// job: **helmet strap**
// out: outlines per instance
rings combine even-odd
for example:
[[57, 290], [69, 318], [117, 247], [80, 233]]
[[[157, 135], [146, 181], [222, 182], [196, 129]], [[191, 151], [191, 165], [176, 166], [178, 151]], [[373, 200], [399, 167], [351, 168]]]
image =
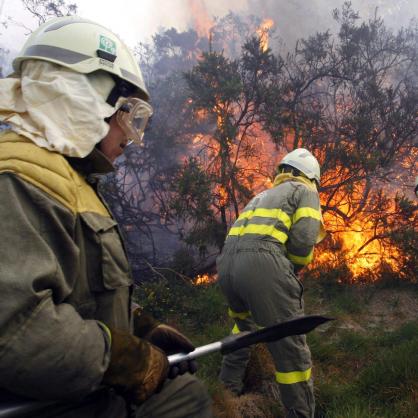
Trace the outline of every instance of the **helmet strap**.
[[134, 94], [135, 90], [135, 88], [129, 83], [123, 80], [116, 78], [115, 79], [115, 85], [112, 89], [107, 98], [106, 102], [114, 108], [117, 102], [120, 97], [128, 97]]

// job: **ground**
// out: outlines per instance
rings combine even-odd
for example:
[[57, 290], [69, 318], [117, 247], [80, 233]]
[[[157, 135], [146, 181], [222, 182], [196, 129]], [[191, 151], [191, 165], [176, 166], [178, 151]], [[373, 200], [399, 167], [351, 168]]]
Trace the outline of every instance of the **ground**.
[[[414, 418], [418, 409], [418, 288], [416, 284], [405, 284], [396, 282], [367, 285], [340, 285], [309, 280], [305, 282], [305, 309], [307, 314], [324, 314], [337, 320], [322, 326], [308, 335], [308, 341], [313, 355], [316, 398], [316, 418]], [[251, 360], [247, 372], [244, 395], [236, 398], [226, 391], [218, 381], [218, 376], [221, 359], [220, 354], [213, 354], [201, 359], [198, 375], [208, 386], [214, 401], [215, 415], [220, 418], [232, 418], [283, 417], [278, 388], [274, 381], [274, 366], [264, 345], [253, 347]], [[198, 346], [221, 339], [228, 334], [233, 324], [227, 316], [227, 307], [218, 287], [214, 285], [194, 287], [186, 291], [184, 287], [157, 289], [154, 294], [166, 290], [165, 305], [159, 308], [159, 314], [164, 316], [168, 312], [169, 321], [186, 332]]]

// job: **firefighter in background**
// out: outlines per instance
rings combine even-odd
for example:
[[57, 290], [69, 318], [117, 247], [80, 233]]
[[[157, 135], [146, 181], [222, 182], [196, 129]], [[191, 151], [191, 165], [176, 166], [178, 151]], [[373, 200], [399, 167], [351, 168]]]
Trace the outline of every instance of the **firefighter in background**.
[[66, 417], [126, 417], [129, 403], [137, 405], [136, 415], [146, 417], [211, 417], [211, 404], [206, 388], [188, 372], [172, 380], [176, 375], [196, 369], [191, 362], [169, 370], [166, 353], [193, 350], [191, 342], [179, 332], [131, 308], [132, 277], [117, 225], [96, 190], [97, 174], [113, 170], [112, 162], [122, 154], [129, 141], [141, 142], [146, 122], [152, 112], [147, 91], [139, 68], [132, 54], [116, 35], [96, 23], [76, 17], [65, 17], [48, 21], [29, 37], [20, 54], [14, 61], [14, 75], [0, 81], [0, 119], [11, 127], [0, 136], [0, 215], [3, 223], [0, 232], [0, 292], [1, 298], [0, 331], [0, 399], [62, 400], [71, 402], [73, 412], [62, 414]]
[[[255, 196], [244, 209], [228, 233], [223, 250], [217, 261], [220, 286], [229, 304], [229, 314], [235, 321], [233, 333], [240, 332], [270, 325], [304, 315], [303, 296], [303, 287], [296, 273], [313, 259], [313, 246], [325, 236], [317, 188], [320, 181], [320, 167], [315, 157], [307, 150], [300, 148], [288, 153], [280, 163], [273, 187]], [[293, 336], [267, 345], [275, 363], [277, 380], [288, 417], [313, 417], [315, 404], [313, 391], [311, 355], [304, 336]], [[249, 349], [243, 349], [223, 357], [220, 379], [226, 387], [236, 394], [242, 393], [244, 375], [249, 356]]]

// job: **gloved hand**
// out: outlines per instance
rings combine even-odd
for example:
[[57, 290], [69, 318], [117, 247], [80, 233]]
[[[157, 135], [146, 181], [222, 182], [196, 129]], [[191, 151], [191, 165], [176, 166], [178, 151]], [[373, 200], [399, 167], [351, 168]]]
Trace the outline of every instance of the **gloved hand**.
[[119, 331], [114, 329], [110, 329], [112, 339], [111, 348], [111, 358], [109, 366], [104, 375], [103, 383], [112, 386], [126, 399], [135, 404], [140, 404], [160, 389], [168, 374], [169, 366], [166, 355], [158, 348], [149, 343], [125, 332]]
[[[141, 337], [160, 348], [168, 355], [178, 353], [188, 353], [194, 350], [195, 348], [191, 341], [185, 336], [173, 327], [163, 324], [156, 320], [149, 314], [142, 312], [140, 308], [133, 310], [134, 335]], [[168, 377], [172, 379], [187, 372], [194, 374], [197, 370], [197, 364], [195, 360], [189, 360], [177, 364], [170, 367]]]

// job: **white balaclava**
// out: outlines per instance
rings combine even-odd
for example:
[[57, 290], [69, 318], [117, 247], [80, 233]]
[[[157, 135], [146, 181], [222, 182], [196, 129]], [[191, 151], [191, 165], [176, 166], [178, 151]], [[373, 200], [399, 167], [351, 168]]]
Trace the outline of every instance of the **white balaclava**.
[[116, 109], [105, 102], [114, 85], [114, 81], [111, 76], [104, 72], [96, 72], [88, 75], [79, 73], [49, 62], [38, 60], [27, 60], [22, 65], [21, 78], [7, 78], [0, 80], [0, 120], [10, 125], [11, 130], [30, 139], [40, 147], [72, 157], [85, 157], [92, 151], [95, 145], [103, 139], [109, 130], [109, 126], [104, 119], [110, 117]]

